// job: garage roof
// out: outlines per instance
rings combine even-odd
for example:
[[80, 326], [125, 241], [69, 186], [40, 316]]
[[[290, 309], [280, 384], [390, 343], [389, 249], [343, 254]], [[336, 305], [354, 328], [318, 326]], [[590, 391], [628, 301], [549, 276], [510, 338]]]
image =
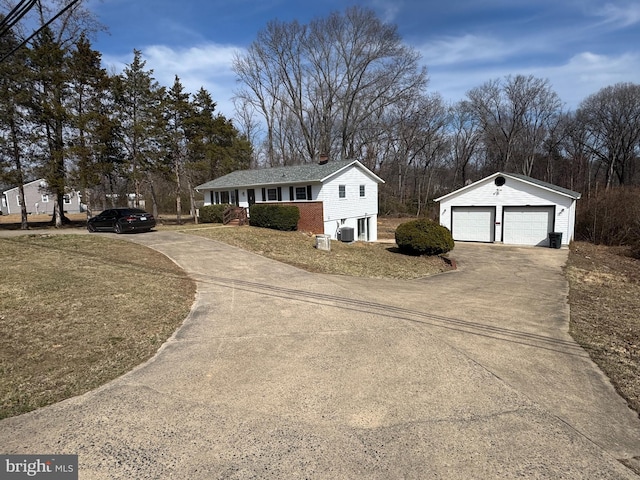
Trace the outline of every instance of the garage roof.
[[499, 176], [503, 176], [509, 178], [511, 178], [543, 188], [577, 200], [581, 198], [581, 194], [577, 192], [527, 176], [515, 173], [510, 173], [496, 172], [496, 173], [445, 195], [434, 200], [438, 202], [460, 193], [466, 190], [471, 189], [478, 184], [495, 178]]

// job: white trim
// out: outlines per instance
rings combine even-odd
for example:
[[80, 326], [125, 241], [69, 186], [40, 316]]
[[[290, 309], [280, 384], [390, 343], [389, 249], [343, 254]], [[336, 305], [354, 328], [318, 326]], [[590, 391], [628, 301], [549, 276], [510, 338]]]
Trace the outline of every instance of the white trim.
[[324, 183], [331, 178], [338, 175], [347, 169], [353, 166], [361, 170], [368, 176], [375, 181], [379, 183], [384, 183], [386, 182], [376, 175], [370, 170], [357, 160], [355, 160], [350, 163], [330, 174], [320, 180], [321, 183]]
[[[521, 178], [513, 176], [507, 173], [497, 172], [496, 173], [472, 183], [438, 198], [434, 199], [435, 202], [439, 202], [447, 199], [451, 197], [462, 193], [477, 186], [478, 184], [489, 181], [499, 176], [503, 176], [544, 190], [564, 196], [569, 198], [576, 199], [576, 197], [558, 190], [549, 188], [534, 182], [531, 182]], [[579, 195], [577, 199], [581, 198]]]

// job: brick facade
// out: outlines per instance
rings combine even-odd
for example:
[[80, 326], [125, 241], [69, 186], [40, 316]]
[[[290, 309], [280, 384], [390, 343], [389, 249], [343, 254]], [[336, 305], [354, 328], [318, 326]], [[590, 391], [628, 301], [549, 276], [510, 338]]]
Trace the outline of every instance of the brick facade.
[[282, 205], [288, 205], [298, 207], [300, 214], [300, 218], [298, 222], [298, 230], [315, 234], [324, 234], [323, 203], [319, 201], [308, 201], [304, 202], [278, 202], [273, 204]]

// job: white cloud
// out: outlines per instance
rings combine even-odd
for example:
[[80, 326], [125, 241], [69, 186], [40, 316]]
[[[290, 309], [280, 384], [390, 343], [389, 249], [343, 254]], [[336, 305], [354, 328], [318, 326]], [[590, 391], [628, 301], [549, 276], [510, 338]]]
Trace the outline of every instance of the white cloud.
[[582, 52], [572, 57], [564, 65], [537, 70], [540, 76], [549, 77], [557, 92], [570, 108], [576, 108], [578, 104], [588, 96], [607, 86], [622, 82], [627, 82], [637, 77], [637, 73], [640, 69], [640, 53], [623, 53], [619, 55], [599, 55], [589, 52]]
[[[154, 45], [141, 48], [143, 58], [146, 62], [145, 68], [152, 70], [154, 78], [162, 85], [169, 87], [174, 83], [175, 76], [178, 76], [186, 91], [194, 94], [202, 87], [208, 90], [217, 105], [217, 111], [229, 118], [233, 117], [234, 111], [233, 105], [231, 100], [235, 86], [235, 75], [232, 70], [232, 61], [236, 53], [240, 51], [239, 47], [215, 44], [204, 44], [188, 48], [174, 48], [164, 45]], [[128, 58], [103, 56], [103, 62], [110, 71], [121, 72], [125, 66], [132, 62], [132, 53]]]
[[614, 24], [621, 28], [627, 27], [636, 24], [640, 22], [640, 4], [635, 2], [624, 5], [619, 5], [611, 3], [607, 3], [603, 7], [599, 8], [594, 11], [595, 15], [603, 18], [604, 23], [609, 24]]
[[394, 23], [397, 16], [404, 6], [402, 1], [396, 0], [373, 0], [372, 5], [374, 9], [380, 12], [380, 16], [382, 21], [386, 23]]
[[446, 66], [432, 69], [430, 73], [431, 79], [430, 90], [440, 92], [445, 100], [455, 102], [465, 98], [467, 91], [492, 79], [502, 78], [508, 75], [524, 74], [547, 79], [567, 108], [575, 111], [581, 101], [605, 87], [622, 82], [634, 81], [640, 68], [640, 53], [625, 53], [618, 55], [599, 55], [589, 52], [582, 52], [571, 57], [565, 63], [554, 66], [540, 65], [517, 69], [512, 65], [495, 65], [482, 68], [474, 67], [464, 68], [456, 67], [450, 68]]
[[485, 37], [469, 34], [458, 37], [443, 37], [439, 39], [422, 45], [418, 49], [427, 65], [434, 66], [502, 60], [511, 55], [519, 48], [514, 43], [508, 44], [498, 39], [490, 37]]

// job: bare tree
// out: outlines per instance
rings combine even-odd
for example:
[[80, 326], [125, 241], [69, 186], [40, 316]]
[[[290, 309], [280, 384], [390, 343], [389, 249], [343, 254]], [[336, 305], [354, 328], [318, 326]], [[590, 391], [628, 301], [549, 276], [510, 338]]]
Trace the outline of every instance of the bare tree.
[[477, 119], [473, 114], [471, 107], [468, 101], [461, 101], [451, 107], [448, 127], [449, 141], [450, 141], [449, 152], [450, 163], [453, 168], [453, 186], [458, 188], [466, 184], [468, 177], [468, 167], [476, 154], [481, 137], [480, 134], [480, 126]]
[[616, 183], [621, 185], [630, 183], [631, 177], [631, 169], [640, 154], [640, 85], [631, 83], [620, 83], [613, 86], [605, 87], [598, 92], [586, 98], [580, 105], [576, 115], [582, 145], [589, 152], [605, 167], [605, 187], [609, 188]]
[[[402, 44], [395, 27], [381, 22], [371, 10], [353, 6], [342, 13], [335, 13], [306, 25], [296, 23], [270, 22], [244, 55], [239, 55], [234, 62], [234, 70], [245, 86], [237, 95], [254, 106], [264, 119], [266, 125], [269, 163], [277, 163], [274, 157], [277, 149], [281, 157], [289, 155], [291, 161], [314, 159], [320, 153], [346, 158], [354, 158], [361, 148], [360, 135], [363, 128], [374, 128], [375, 120], [382, 118], [382, 113], [393, 105], [423, 92], [427, 82], [426, 71], [418, 66], [418, 54]], [[298, 151], [287, 151], [298, 145]]]
[[536, 157], [540, 154], [549, 132], [555, 128], [561, 111], [561, 101], [552, 89], [548, 81], [530, 76], [516, 75], [518, 76], [508, 76], [503, 80], [492, 80], [467, 92], [471, 108], [482, 127], [484, 143], [491, 165], [496, 170], [516, 170], [527, 175], [531, 175]]

